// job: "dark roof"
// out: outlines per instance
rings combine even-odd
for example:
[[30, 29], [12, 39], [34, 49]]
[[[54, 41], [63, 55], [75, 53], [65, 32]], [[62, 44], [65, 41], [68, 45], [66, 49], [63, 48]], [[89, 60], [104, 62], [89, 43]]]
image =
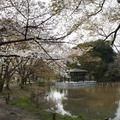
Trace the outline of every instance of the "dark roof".
[[76, 68], [74, 69], [70, 69], [69, 72], [87, 72], [87, 70], [82, 69], [78, 69]]

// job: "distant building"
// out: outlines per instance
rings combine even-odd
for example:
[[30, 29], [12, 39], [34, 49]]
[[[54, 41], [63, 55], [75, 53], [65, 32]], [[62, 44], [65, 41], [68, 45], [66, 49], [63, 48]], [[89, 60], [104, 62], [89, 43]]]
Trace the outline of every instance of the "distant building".
[[76, 69], [72, 69], [68, 72], [70, 72], [70, 77], [71, 81], [76, 81], [74, 82], [80, 81], [84, 81], [87, 74], [87, 70], [75, 68]]

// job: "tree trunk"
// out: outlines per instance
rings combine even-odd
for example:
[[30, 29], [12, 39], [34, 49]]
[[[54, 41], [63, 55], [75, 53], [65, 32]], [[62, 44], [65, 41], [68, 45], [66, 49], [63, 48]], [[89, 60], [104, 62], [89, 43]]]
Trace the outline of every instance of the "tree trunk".
[[56, 113], [53, 113], [53, 120], [56, 120]]
[[24, 87], [24, 79], [21, 79], [21, 81], [20, 86], [22, 90]]
[[8, 92], [5, 97], [6, 104], [9, 104], [10, 100], [10, 93]]
[[0, 92], [2, 92], [4, 87], [4, 80], [0, 80]]
[[10, 90], [10, 84], [8, 83], [10, 83], [8, 79], [6, 81], [6, 87], [4, 87], [8, 90]]

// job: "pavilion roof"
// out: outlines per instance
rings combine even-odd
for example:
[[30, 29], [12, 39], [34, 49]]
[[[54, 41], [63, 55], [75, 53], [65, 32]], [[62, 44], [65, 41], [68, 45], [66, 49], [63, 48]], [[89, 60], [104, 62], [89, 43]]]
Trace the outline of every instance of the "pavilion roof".
[[69, 72], [87, 72], [87, 70], [75, 68], [74, 69], [70, 69]]

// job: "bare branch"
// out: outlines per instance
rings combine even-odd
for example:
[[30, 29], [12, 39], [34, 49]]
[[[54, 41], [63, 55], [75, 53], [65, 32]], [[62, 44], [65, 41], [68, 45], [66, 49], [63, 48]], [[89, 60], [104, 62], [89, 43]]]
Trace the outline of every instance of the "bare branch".
[[[41, 40], [42, 43], [50, 43], [48, 42], [55, 43], [60, 43], [60, 41], [54, 41], [57, 40], [61, 40], [68, 36], [69, 35], [71, 34], [66, 34], [66, 35], [56, 38], [55, 37], [45, 38], [33, 37], [35, 38], [29, 38], [17, 40], [5, 41], [0, 42], [0, 46], [6, 45], [9, 44], [18, 43], [22, 42], [33, 41], [34, 39]], [[64, 41], [63, 43], [65, 43]], [[62, 43], [62, 42], [61, 41], [61, 43]]]
[[74, 10], [73, 11], [71, 15], [78, 9], [81, 4], [82, 0], [80, 0], [78, 3], [78, 4]]
[[65, 70], [65, 68], [58, 64], [55, 60], [55, 59], [52, 58], [52, 57], [41, 44], [36, 40], [33, 40], [39, 45], [40, 49], [41, 47], [42, 49], [46, 54], [47, 56], [48, 54], [48, 56], [56, 65], [64, 70]]
[[15, 55], [14, 53], [14, 55], [10, 54], [8, 55], [0, 55], [0, 57], [6, 57], [4, 58], [15, 57], [21, 57], [19, 55]]
[[100, 5], [100, 9], [97, 11], [93, 13], [88, 15], [88, 17], [96, 15], [102, 11], [104, 5], [106, 0], [103, 0], [102, 4]]
[[113, 39], [111, 44], [113, 45], [115, 41], [117, 36], [117, 32], [118, 32], [120, 28], [120, 23], [115, 30], [109, 34], [108, 34], [104, 40], [106, 40], [112, 35], [113, 35]]
[[15, 8], [18, 12], [19, 13], [26, 19], [27, 19], [25, 15], [16, 7], [16, 4], [15, 6], [12, 0], [10, 0], [11, 5]]

